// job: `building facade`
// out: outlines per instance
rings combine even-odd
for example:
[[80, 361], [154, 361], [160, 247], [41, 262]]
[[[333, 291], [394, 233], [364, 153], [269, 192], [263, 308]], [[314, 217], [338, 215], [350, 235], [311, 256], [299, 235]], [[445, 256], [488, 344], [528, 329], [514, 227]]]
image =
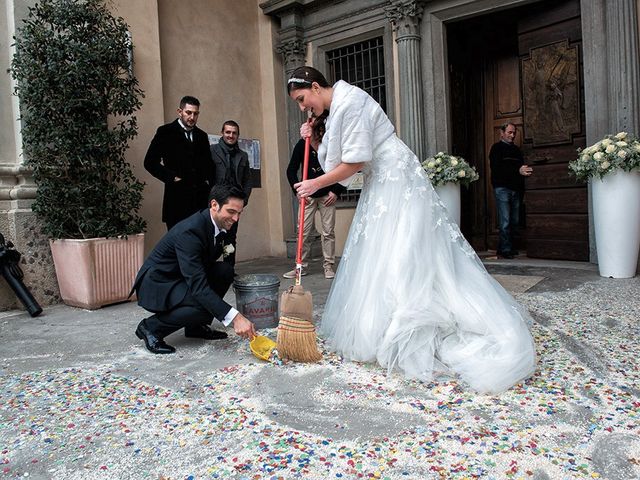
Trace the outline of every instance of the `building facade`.
[[[149, 251], [165, 231], [160, 219], [162, 185], [142, 168], [144, 155], [157, 126], [173, 120], [181, 96], [194, 95], [202, 101], [199, 125], [209, 133], [218, 134], [223, 121], [232, 118], [241, 125], [241, 136], [260, 143], [259, 188], [255, 189], [240, 226], [238, 260], [270, 255], [285, 256], [287, 239], [294, 233], [294, 200], [284, 173], [304, 115], [286, 95], [286, 79], [296, 67], [311, 63], [331, 80], [344, 79], [363, 87], [379, 101], [396, 126], [399, 135], [422, 159], [441, 150], [464, 156], [482, 175], [463, 196], [462, 230], [478, 252], [496, 247], [495, 209], [490, 189], [487, 153], [501, 124], [508, 121], [519, 126], [517, 140], [535, 171], [527, 183], [525, 221], [519, 240], [529, 255], [541, 258], [597, 261], [590, 218], [588, 188], [569, 177], [566, 164], [575, 158], [577, 148], [592, 144], [606, 134], [621, 131], [640, 133], [638, 26], [638, 0], [301, 0], [236, 0], [231, 6], [224, 0], [142, 0], [134, 2], [115, 0], [110, 5], [130, 26], [134, 47], [134, 71], [145, 93], [144, 104], [138, 115], [139, 135], [132, 142], [127, 156], [138, 177], [146, 183], [142, 214], [148, 222], [145, 248]], [[0, 230], [23, 253], [25, 281], [43, 304], [57, 301], [57, 288], [48, 250], [48, 240], [39, 234], [38, 223], [29, 210], [37, 189], [23, 164], [20, 134], [19, 98], [12, 96], [13, 87], [10, 75], [3, 73], [0, 77]], [[0, 40], [0, 65], [5, 73], [13, 55], [12, 38], [34, 0], [7, 0], [0, 19], [5, 34]], [[354, 190], [342, 200], [337, 222], [338, 254], [344, 243], [358, 193]], [[0, 281], [0, 303], [5, 309], [16, 306], [14, 294]]]

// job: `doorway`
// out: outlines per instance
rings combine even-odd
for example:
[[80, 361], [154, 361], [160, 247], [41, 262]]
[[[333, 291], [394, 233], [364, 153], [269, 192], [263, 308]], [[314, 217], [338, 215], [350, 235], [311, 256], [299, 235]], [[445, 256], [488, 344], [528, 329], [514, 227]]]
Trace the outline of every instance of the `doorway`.
[[580, 8], [578, 0], [564, 0], [543, 2], [446, 24], [451, 115], [452, 153], [463, 157], [476, 168], [481, 178], [467, 190], [463, 188], [461, 229], [476, 251], [495, 250], [497, 245], [496, 211], [491, 184], [488, 153], [493, 143], [499, 140], [499, 127], [506, 122], [515, 124], [519, 130], [515, 142], [522, 148], [526, 162], [534, 168], [533, 176], [527, 178], [520, 225], [516, 237], [516, 248], [530, 257], [588, 261], [588, 213], [586, 185], [577, 182], [569, 174], [567, 163], [577, 157], [576, 149], [585, 147], [584, 93], [582, 81], [582, 66]]

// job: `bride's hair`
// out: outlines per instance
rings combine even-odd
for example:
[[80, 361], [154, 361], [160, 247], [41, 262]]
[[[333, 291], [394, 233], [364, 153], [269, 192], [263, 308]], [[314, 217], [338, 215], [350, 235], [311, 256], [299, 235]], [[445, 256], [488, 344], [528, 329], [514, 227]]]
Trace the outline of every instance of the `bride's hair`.
[[[331, 86], [322, 73], [313, 67], [303, 66], [294, 70], [287, 83], [287, 91], [290, 95], [293, 90], [307, 89], [311, 89], [313, 82], [317, 83], [321, 88], [327, 88]], [[326, 129], [325, 124], [329, 111], [325, 110], [322, 114], [316, 117], [312, 128], [313, 138], [319, 142], [321, 141]]]
[[288, 81], [287, 88], [288, 93], [290, 94], [292, 90], [301, 89], [310, 89], [313, 82], [318, 83], [320, 87], [329, 87], [330, 85], [322, 73], [313, 67], [303, 66], [294, 70]]

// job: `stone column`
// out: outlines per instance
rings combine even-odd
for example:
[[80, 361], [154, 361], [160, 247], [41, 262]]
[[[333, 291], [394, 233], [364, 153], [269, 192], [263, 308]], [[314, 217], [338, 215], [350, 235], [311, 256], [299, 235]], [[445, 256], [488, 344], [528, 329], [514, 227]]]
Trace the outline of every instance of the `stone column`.
[[607, 37], [607, 47], [609, 107], [609, 123], [610, 133], [625, 131], [640, 135], [640, 87], [639, 48], [637, 0], [619, 0], [615, 2], [605, 2], [605, 17]]
[[[617, 2], [610, 2], [606, 0], [580, 0], [583, 41], [583, 53], [585, 98], [586, 144], [590, 145], [598, 141], [606, 134], [624, 131], [640, 135], [640, 104], [639, 38], [636, 0], [621, 0]], [[592, 198], [589, 194], [589, 216], [590, 258], [591, 262], [597, 263], [597, 253], [592, 213]]]
[[[640, 136], [640, 70], [638, 20], [637, 0], [620, 0], [605, 3], [605, 14], [607, 37], [607, 41], [609, 116], [609, 123], [610, 133], [625, 131]], [[640, 258], [636, 270], [640, 272]]]
[[[0, 178], [0, 231], [7, 242], [11, 241], [22, 255], [20, 266], [24, 273], [24, 283], [42, 306], [59, 302], [58, 287], [47, 237], [41, 233], [41, 224], [30, 208], [37, 194], [31, 170], [24, 165], [24, 155], [22, 144], [19, 98], [12, 95], [15, 84], [7, 72], [14, 54], [13, 38], [32, 1], [18, 0], [8, 0], [6, 8], [0, 9], [0, 62], [3, 71], [0, 77]], [[4, 279], [0, 277], [0, 311], [23, 307]]]
[[404, 142], [413, 150], [421, 161], [424, 157], [424, 130], [423, 107], [423, 91], [420, 55], [420, 45], [421, 37], [419, 28], [423, 10], [422, 0], [392, 0], [391, 5], [385, 8], [387, 16], [392, 23], [392, 27], [396, 35], [396, 41], [398, 50], [400, 117], [399, 133]]
[[[300, 38], [288, 40], [279, 43], [275, 50], [283, 56], [284, 63], [285, 79], [288, 80], [295, 69], [305, 65], [306, 46]], [[287, 116], [288, 138], [291, 153], [295, 145], [299, 139], [299, 129], [301, 124], [306, 120], [306, 116], [300, 109], [297, 104], [287, 97]]]
[[[305, 65], [306, 46], [300, 37], [288, 40], [282, 41], [276, 46], [276, 51], [282, 55], [283, 59], [285, 75], [285, 81], [289, 79], [296, 68]], [[305, 121], [307, 117], [300, 109], [297, 103], [293, 101], [286, 94], [288, 139], [290, 157], [296, 144], [300, 138], [299, 130], [301, 124]], [[291, 198], [291, 212], [293, 221], [292, 225], [294, 232], [297, 231], [298, 207], [299, 204], [297, 199], [292, 193]], [[285, 239], [288, 258], [295, 258], [295, 247], [297, 239], [296, 235], [292, 235]], [[317, 239], [312, 241], [312, 249], [315, 244], [319, 243]], [[285, 84], [285, 93], [287, 88]]]

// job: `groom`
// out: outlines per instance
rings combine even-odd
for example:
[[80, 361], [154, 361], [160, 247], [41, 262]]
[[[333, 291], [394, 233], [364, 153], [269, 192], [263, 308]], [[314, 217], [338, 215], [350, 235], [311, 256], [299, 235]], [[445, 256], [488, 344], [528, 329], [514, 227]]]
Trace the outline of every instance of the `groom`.
[[233, 281], [234, 269], [228, 262], [216, 261], [224, 251], [224, 235], [237, 221], [244, 207], [246, 194], [235, 186], [217, 185], [212, 188], [209, 195], [209, 208], [196, 213], [175, 225], [159, 242], [141, 267], [133, 287], [137, 292], [138, 304], [154, 314], [140, 322], [135, 332], [149, 351], [155, 354], [175, 353], [175, 348], [163, 342], [166, 336], [184, 327], [186, 337], [203, 338], [209, 340], [227, 338], [227, 333], [213, 330], [209, 327], [214, 317], [227, 326], [232, 323], [235, 333], [244, 338], [251, 339], [255, 334], [254, 324], [222, 299]]

